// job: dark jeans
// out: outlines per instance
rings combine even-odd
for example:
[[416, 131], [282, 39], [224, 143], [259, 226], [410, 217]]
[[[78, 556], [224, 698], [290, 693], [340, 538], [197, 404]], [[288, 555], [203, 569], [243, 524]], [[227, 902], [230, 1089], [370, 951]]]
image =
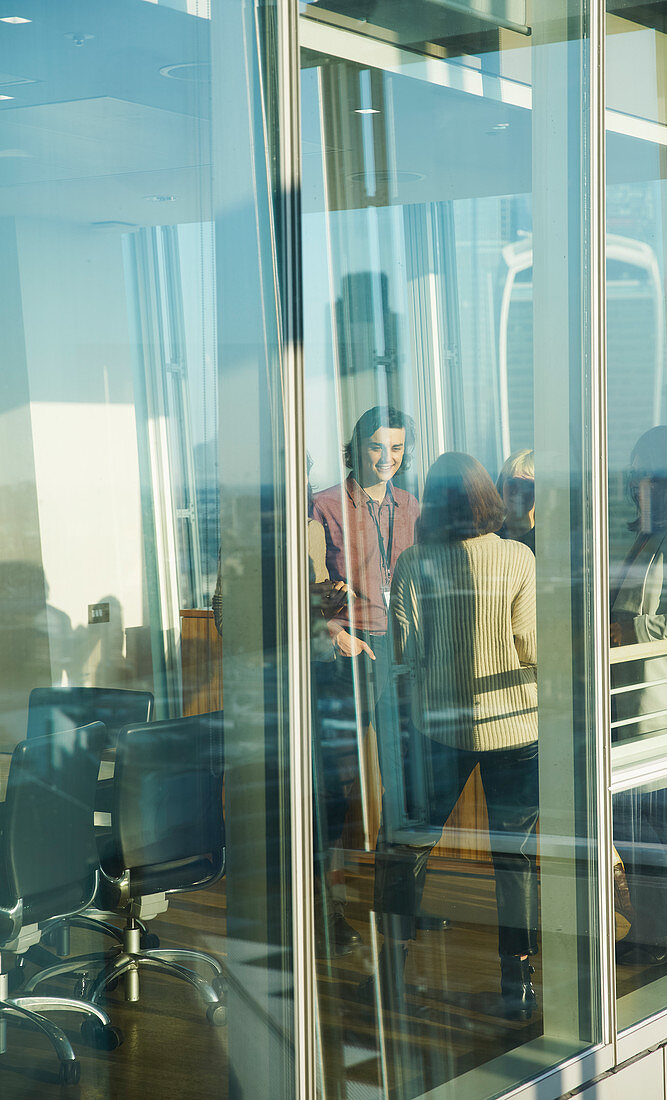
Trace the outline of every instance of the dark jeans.
[[420, 909], [428, 858], [472, 771], [478, 763], [487, 804], [498, 913], [500, 955], [534, 954], [537, 949], [538, 901], [537, 896], [536, 829], [538, 818], [538, 759], [537, 742], [515, 748], [480, 752], [470, 752], [449, 747], [415, 731], [408, 751], [419, 758], [418, 766], [408, 770], [420, 771], [426, 778], [422, 786], [422, 826], [415, 826], [415, 840], [421, 834], [417, 843], [401, 842], [383, 827], [380, 834], [376, 856], [375, 907], [381, 922], [381, 930], [391, 939], [409, 940], [415, 937], [415, 918]]

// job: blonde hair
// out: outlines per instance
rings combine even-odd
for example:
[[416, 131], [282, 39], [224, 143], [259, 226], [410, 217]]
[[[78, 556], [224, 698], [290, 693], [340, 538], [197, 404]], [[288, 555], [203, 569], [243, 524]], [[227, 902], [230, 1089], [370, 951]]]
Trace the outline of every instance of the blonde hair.
[[534, 479], [534, 451], [529, 449], [522, 449], [511, 454], [505, 461], [497, 479], [497, 490], [502, 498], [504, 485], [507, 480], [516, 477], [524, 477]]

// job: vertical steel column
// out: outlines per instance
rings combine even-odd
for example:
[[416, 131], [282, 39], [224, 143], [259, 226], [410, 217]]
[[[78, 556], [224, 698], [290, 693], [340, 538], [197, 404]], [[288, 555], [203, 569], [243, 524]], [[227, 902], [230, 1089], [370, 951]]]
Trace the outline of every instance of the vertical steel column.
[[310, 608], [307, 542], [307, 472], [305, 430], [301, 216], [300, 66], [297, 0], [280, 0], [278, 7], [278, 32], [280, 168], [282, 241], [279, 260], [282, 303], [285, 436], [285, 457], [289, 695], [291, 843], [294, 996], [295, 1100], [312, 1100], [316, 1093], [313, 869], [312, 773], [310, 677]]
[[606, 282], [605, 59], [606, 0], [590, 0], [590, 108], [589, 112], [590, 172], [590, 327], [592, 375], [591, 380], [591, 478], [593, 597], [593, 671], [595, 686], [595, 714], [598, 787], [597, 832], [599, 839], [599, 876], [598, 889], [601, 945], [600, 962], [600, 985], [602, 992], [602, 1041], [616, 1045], [616, 1008], [613, 883], [612, 874], [611, 739], [609, 635], [608, 475], [607, 437]]
[[[294, 989], [300, 999], [302, 975], [294, 977], [292, 946], [293, 914], [291, 784], [292, 741], [299, 747], [302, 733], [293, 727], [295, 711], [290, 705], [289, 633], [300, 628], [292, 625], [287, 582], [288, 515], [286, 453], [294, 444], [287, 439], [284, 327], [293, 338], [289, 306], [299, 298], [280, 284], [296, 258], [291, 230], [282, 224], [290, 205], [282, 179], [280, 112], [286, 112], [289, 94], [284, 89], [284, 0], [216, 0], [211, 9], [211, 68], [213, 192], [216, 232], [216, 269], [222, 564], [226, 783], [229, 1084], [230, 1099], [295, 1096]], [[282, 256], [288, 241], [291, 257]], [[298, 516], [294, 499], [289, 512]], [[298, 814], [293, 829], [301, 832]]]
[[[604, 200], [603, 90], [604, 11], [600, 0], [590, 0], [590, 9], [578, 0], [536, 0], [533, 6], [533, 161], [535, 425], [539, 522], [536, 527], [539, 656], [538, 674], [542, 851], [542, 950], [545, 1034], [568, 1041], [593, 1042], [611, 1039], [609, 982], [610, 936], [608, 889], [611, 849], [606, 773], [608, 754], [608, 582], [606, 576], [606, 469], [604, 439]], [[572, 871], [565, 881], [554, 875], [545, 856], [547, 838], [557, 838]], [[570, 590], [568, 599], [553, 578], [565, 578]], [[585, 880], [574, 871], [582, 865], [582, 854], [588, 869]], [[600, 965], [606, 982], [600, 994]], [[590, 972], [590, 984], [580, 979]]]

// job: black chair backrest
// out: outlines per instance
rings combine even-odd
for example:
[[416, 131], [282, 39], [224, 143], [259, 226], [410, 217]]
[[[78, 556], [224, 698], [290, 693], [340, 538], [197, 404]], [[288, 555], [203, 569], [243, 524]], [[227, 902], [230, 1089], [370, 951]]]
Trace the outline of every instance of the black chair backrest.
[[154, 698], [151, 692], [120, 689], [76, 687], [35, 688], [29, 696], [27, 737], [43, 736], [85, 725], [94, 722], [103, 722], [107, 730], [107, 747], [114, 747], [119, 728], [127, 725], [149, 722], [153, 716]]
[[13, 752], [3, 813], [2, 847], [5, 865], [0, 888], [4, 905], [12, 898], [24, 900], [24, 924], [74, 912], [87, 903], [94, 890], [99, 864], [94, 829], [94, 803], [101, 756], [105, 742], [105, 728], [100, 722], [83, 727], [19, 743]]
[[[112, 822], [112, 871], [142, 869], [145, 875], [187, 860], [195, 868], [197, 861], [207, 863], [212, 874], [224, 864], [224, 824], [222, 802], [223, 770], [223, 721], [221, 712], [125, 727], [118, 735], [114, 778]], [[173, 888], [186, 888], [197, 881], [198, 870], [189, 884], [187, 868], [182, 865], [180, 880]], [[162, 889], [171, 888], [166, 882]]]

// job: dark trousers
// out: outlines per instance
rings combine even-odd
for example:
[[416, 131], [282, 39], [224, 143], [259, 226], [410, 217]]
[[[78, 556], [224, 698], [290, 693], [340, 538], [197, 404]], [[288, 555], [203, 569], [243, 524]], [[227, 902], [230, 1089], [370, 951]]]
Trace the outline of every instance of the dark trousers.
[[[375, 655], [374, 662], [364, 651], [357, 657], [338, 657], [330, 661], [314, 661], [310, 692], [313, 696], [313, 773], [316, 875], [323, 877], [329, 868], [331, 852], [339, 843], [349, 808], [349, 791], [359, 774], [359, 728], [364, 729], [371, 723], [389, 727], [392, 695], [389, 656], [386, 635], [373, 635], [366, 631], [357, 631], [357, 635], [369, 645]], [[391, 746], [392, 737], [381, 737], [379, 732], [379, 741]], [[387, 760], [387, 770], [398, 775], [398, 770], [390, 768]]]
[[387, 634], [374, 634], [364, 631], [355, 631], [356, 636], [368, 644], [375, 656], [374, 661], [363, 651], [359, 656], [349, 658], [338, 655], [333, 663], [334, 678], [339, 696], [348, 700], [353, 710], [357, 704], [358, 714], [362, 727], [372, 721], [377, 707], [381, 705], [389, 686], [390, 673], [388, 639]]
[[480, 752], [473, 752], [451, 748], [415, 731], [407, 753], [414, 758], [406, 763], [407, 774], [419, 773], [424, 777], [420, 789], [421, 812], [417, 814], [413, 803], [413, 827], [417, 843], [401, 842], [390, 829], [381, 828], [376, 855], [375, 904], [383, 933], [393, 940], [407, 940], [415, 937], [415, 918], [421, 907], [428, 857], [475, 766], [479, 765], [487, 805], [498, 914], [500, 955], [535, 954], [537, 947], [538, 900], [537, 896], [536, 829], [538, 818], [538, 763], [537, 742], [515, 748]]
[[359, 636], [371, 646], [376, 658], [374, 662], [365, 653], [353, 658], [339, 656], [329, 662], [314, 662], [311, 682], [313, 701], [313, 768], [314, 814], [316, 845], [316, 864], [321, 871], [327, 868], [329, 850], [340, 841], [349, 806], [349, 790], [358, 773], [358, 724], [363, 728], [375, 719], [376, 710], [384, 705], [382, 701], [388, 694], [389, 672], [386, 636], [357, 632]]

